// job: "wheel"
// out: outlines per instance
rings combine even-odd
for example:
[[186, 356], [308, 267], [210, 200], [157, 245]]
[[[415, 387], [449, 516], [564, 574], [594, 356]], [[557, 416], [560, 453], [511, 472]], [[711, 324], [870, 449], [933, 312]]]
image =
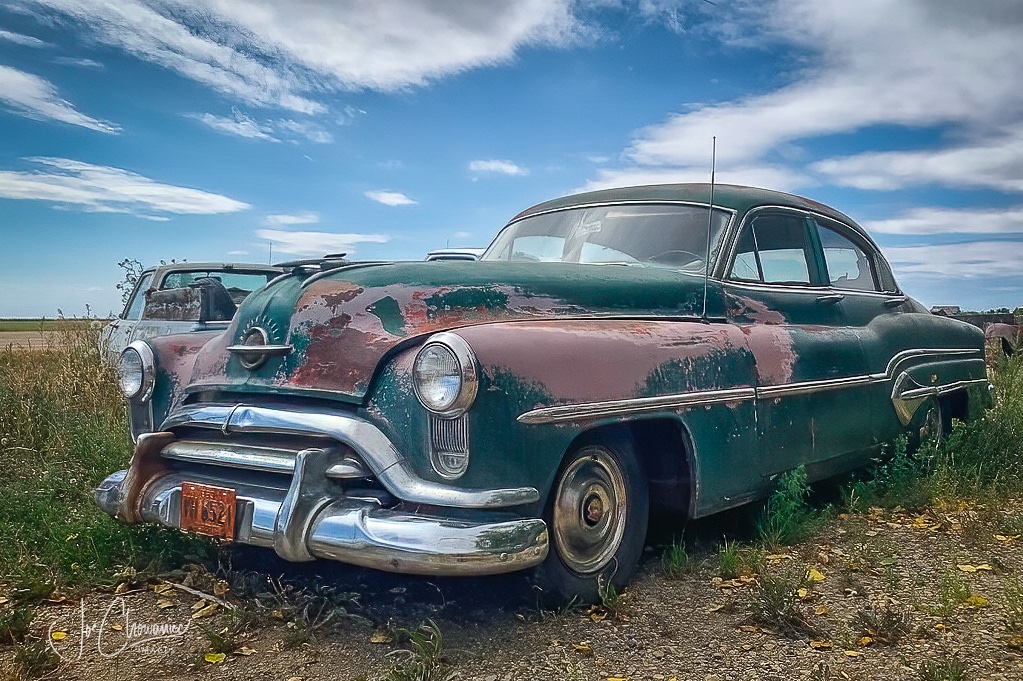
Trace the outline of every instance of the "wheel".
[[649, 501], [646, 477], [634, 454], [630, 439], [619, 433], [585, 442], [576, 447], [564, 462], [552, 490], [545, 515], [552, 547], [544, 564], [538, 568], [536, 582], [545, 600], [551, 603], [581, 602], [594, 603], [611, 587], [620, 592], [635, 571], [644, 546], [648, 521]]

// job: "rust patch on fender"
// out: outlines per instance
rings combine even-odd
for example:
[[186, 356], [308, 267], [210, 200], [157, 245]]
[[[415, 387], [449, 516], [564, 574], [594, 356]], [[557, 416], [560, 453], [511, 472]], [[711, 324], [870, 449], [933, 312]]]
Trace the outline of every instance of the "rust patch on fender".
[[796, 359], [792, 337], [784, 327], [767, 325], [751, 325], [742, 327], [748, 347], [756, 359], [756, 368], [759, 385], [779, 385], [791, 382]]

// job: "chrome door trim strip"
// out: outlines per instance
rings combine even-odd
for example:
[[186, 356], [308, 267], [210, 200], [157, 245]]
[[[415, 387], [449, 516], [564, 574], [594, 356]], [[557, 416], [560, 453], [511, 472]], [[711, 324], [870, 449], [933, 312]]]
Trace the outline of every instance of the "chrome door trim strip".
[[879, 377], [868, 375], [862, 375], [830, 379], [784, 384], [773, 386], [765, 386], [757, 389], [757, 398], [775, 398], [785, 396], [791, 396], [811, 394], [836, 389], [854, 387], [888, 381], [888, 377]]
[[[981, 354], [977, 349], [940, 349], [918, 348], [902, 351], [893, 356], [884, 373], [852, 376], [769, 386], [703, 391], [652, 397], [571, 404], [530, 410], [520, 415], [516, 421], [529, 425], [570, 422], [603, 418], [613, 418], [641, 414], [670, 411], [682, 408], [756, 399], [768, 399], [811, 394], [833, 390], [872, 385], [892, 380], [898, 367], [908, 360], [935, 357], [950, 357]], [[977, 379], [926, 388], [932, 392], [939, 390], [941, 394], [969, 385], [986, 383], [988, 379]]]
[[639, 398], [575, 404], [536, 409], [521, 414], [516, 421], [525, 424], [536, 424], [557, 423], [665, 411], [687, 407], [750, 400], [756, 398], [756, 389], [752, 387], [734, 389], [705, 391], [645, 398]]
[[958, 381], [953, 383], [936, 386], [929, 386], [907, 390], [896, 396], [899, 399], [906, 400], [935, 395], [943, 395], [956, 390], [976, 385], [990, 385], [989, 381], [985, 378], [981, 379], [970, 379]]

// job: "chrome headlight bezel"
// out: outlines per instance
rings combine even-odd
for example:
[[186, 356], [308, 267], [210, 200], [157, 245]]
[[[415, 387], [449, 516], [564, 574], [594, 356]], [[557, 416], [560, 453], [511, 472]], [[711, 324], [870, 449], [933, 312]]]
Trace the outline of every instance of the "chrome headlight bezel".
[[[118, 382], [122, 392], [128, 400], [144, 402], [148, 401], [152, 396], [155, 385], [155, 356], [150, 346], [143, 341], [133, 341], [122, 351], [117, 364]], [[121, 367], [129, 353], [134, 353], [138, 358], [139, 364], [138, 387], [131, 391], [125, 388], [125, 372]]]
[[[465, 413], [474, 403], [478, 389], [478, 377], [476, 357], [468, 343], [455, 333], [443, 332], [431, 336], [418, 351], [413, 363], [412, 376], [415, 393], [421, 405], [429, 412], [443, 418], [455, 418]], [[457, 367], [455, 373], [450, 374], [459, 378], [459, 386], [454, 398], [441, 403], [434, 402], [422, 393], [420, 375], [422, 358], [427, 351], [437, 349], [449, 352]]]

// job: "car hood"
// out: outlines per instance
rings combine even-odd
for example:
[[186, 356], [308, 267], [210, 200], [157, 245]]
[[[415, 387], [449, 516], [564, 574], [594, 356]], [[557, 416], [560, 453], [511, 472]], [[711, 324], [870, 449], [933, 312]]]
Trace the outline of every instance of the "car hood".
[[[253, 294], [242, 305], [227, 332], [206, 344], [197, 360], [187, 393], [212, 390], [236, 392], [276, 392], [319, 396], [354, 402], [361, 402], [382, 359], [392, 351], [421, 341], [424, 335], [471, 325], [520, 320], [602, 317], [694, 317], [703, 313], [704, 278], [655, 267], [555, 263], [437, 262], [355, 263], [310, 276], [299, 274], [281, 278]], [[227, 348], [239, 344], [254, 326], [266, 330], [270, 344], [291, 345], [287, 355], [270, 357], [262, 367], [248, 371]], [[719, 287], [711, 280], [707, 314], [713, 316], [723, 313]]]

